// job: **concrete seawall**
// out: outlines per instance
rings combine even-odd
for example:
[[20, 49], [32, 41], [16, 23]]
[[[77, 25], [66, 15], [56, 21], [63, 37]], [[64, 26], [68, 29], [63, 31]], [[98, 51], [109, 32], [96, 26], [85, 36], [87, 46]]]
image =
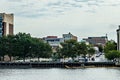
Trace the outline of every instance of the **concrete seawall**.
[[86, 62], [72, 63], [64, 63], [50, 62], [0, 62], [0, 68], [65, 68], [65, 66], [74, 67], [81, 67], [83, 65], [87, 67], [93, 66], [96, 67], [117, 67], [114, 62]]

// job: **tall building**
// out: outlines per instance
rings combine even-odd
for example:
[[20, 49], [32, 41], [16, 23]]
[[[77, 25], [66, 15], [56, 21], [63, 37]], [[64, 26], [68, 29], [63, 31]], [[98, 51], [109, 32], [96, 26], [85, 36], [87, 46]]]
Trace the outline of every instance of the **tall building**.
[[118, 30], [117, 28], [117, 50], [120, 50], [120, 25]]
[[0, 36], [1, 36], [5, 35], [3, 36], [9, 35], [13, 35], [14, 32], [13, 28], [14, 30], [14, 15], [12, 14], [0, 13]]
[[100, 45], [102, 45], [104, 47], [108, 40], [107, 35], [106, 36], [98, 37], [89, 37], [86, 39], [82, 39], [84, 40], [88, 42], [90, 43], [88, 44], [91, 44], [95, 46]]
[[73, 39], [71, 40], [76, 40], [77, 42], [77, 37], [73, 35], [69, 32], [68, 34], [63, 34], [64, 41], [70, 40]]

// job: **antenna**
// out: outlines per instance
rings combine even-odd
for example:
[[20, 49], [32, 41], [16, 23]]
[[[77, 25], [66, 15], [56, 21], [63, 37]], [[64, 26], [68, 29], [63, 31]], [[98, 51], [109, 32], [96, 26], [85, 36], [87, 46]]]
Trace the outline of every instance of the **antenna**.
[[108, 41], [108, 34], [106, 32], [106, 38]]
[[107, 36], [109, 34], [106, 34], [106, 38]]

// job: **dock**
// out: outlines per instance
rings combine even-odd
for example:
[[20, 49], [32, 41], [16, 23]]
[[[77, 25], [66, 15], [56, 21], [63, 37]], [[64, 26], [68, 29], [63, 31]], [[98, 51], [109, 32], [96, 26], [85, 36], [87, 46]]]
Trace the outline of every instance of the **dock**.
[[119, 67], [113, 62], [69, 62], [65, 63], [59, 62], [0, 62], [0, 68], [67, 68], [64, 66], [75, 67], [79, 67], [84, 66], [88, 67], [92, 66], [97, 67]]

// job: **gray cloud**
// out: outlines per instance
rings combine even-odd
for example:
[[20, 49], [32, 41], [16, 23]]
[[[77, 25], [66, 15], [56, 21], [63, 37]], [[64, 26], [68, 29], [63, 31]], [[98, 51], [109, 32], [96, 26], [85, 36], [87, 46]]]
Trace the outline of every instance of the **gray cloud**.
[[73, 1], [80, 2], [86, 2], [90, 0], [75, 0]]
[[[28, 1], [22, 0], [4, 0], [7, 2], [5, 3], [11, 2], [8, 9], [12, 10], [11, 11], [11, 12], [15, 12], [17, 14], [15, 15], [19, 14], [18, 16], [21, 16], [26, 17], [24, 16], [28, 17], [27, 16], [29, 17], [30, 15], [34, 17], [35, 16], [40, 16], [55, 15], [63, 15], [64, 12], [74, 10], [72, 9], [81, 8], [86, 8], [85, 5], [90, 7], [84, 12], [96, 12], [96, 8], [95, 10], [94, 6], [97, 6], [109, 5], [114, 6], [119, 6], [120, 2], [119, 0], [116, 1], [118, 2], [109, 2], [108, 4], [108, 0], [103, 1], [105, 0], [57, 0], [49, 1], [49, 0], [45, 2], [41, 0], [26, 0]], [[19, 3], [16, 3], [17, 2]]]
[[[55, 15], [64, 15], [64, 12], [70, 11], [77, 8], [81, 8], [85, 6], [83, 5], [86, 5], [90, 7], [93, 6], [98, 6], [99, 4], [100, 2], [101, 4], [101, 0], [57, 0], [49, 1], [49, 0], [45, 2], [41, 0], [26, 0], [28, 1], [22, 0], [6, 0], [6, 2], [11, 2], [13, 3], [10, 3], [9, 8], [11, 11], [12, 13], [13, 11], [16, 15], [26, 17], [33, 17], [31, 18], [45, 16], [53, 15], [57, 16]], [[92, 10], [96, 10], [92, 8], [88, 8], [90, 9], [86, 11], [92, 12], [96, 12]], [[17, 2], [19, 3], [16, 3]]]
[[21, 2], [23, 0], [7, 0], [5, 1], [12, 2]]
[[57, 17], [55, 16], [65, 15], [65, 12], [68, 12], [73, 10], [77, 10], [81, 11], [83, 7], [84, 10], [83, 11], [91, 13], [96, 13], [97, 9], [101, 6], [119, 6], [120, 2], [119, 0], [116, 1], [118, 2], [109, 2], [109, 0], [104, 0], [106, 1], [102, 0], [49, 0], [51, 1], [47, 0], [46, 1], [42, 0], [26, 0], [28, 1], [24, 0], [1, 0], [5, 2], [3, 3], [8, 3], [6, 4], [8, 7], [8, 9], [6, 11], [15, 13], [15, 15], [23, 17], [29, 17], [34, 18], [39, 17], [50, 16], [54, 17], [53, 16]]

